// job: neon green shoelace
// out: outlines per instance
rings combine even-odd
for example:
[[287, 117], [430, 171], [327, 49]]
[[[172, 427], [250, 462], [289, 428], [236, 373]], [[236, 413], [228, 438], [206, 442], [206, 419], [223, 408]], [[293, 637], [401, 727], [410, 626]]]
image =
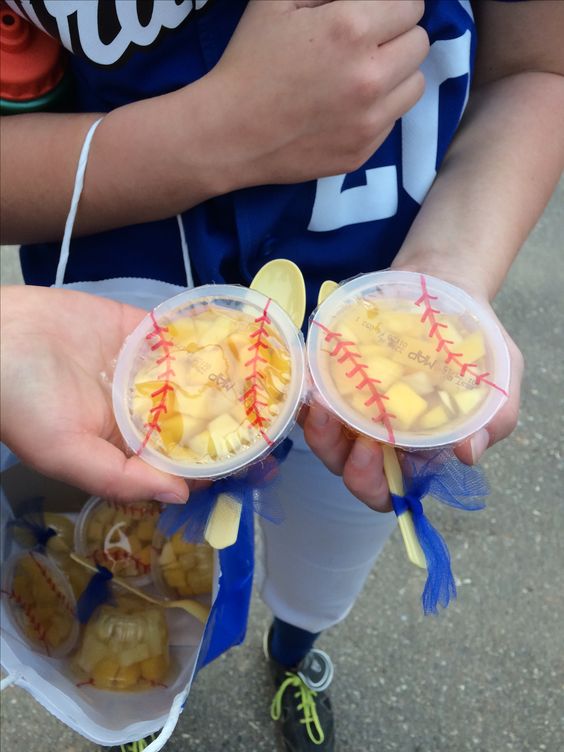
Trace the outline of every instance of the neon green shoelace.
[[287, 672], [286, 674], [287, 678], [282, 682], [273, 699], [271, 707], [271, 718], [276, 721], [280, 719], [282, 708], [282, 699], [286, 690], [291, 687], [295, 688], [294, 697], [300, 701], [297, 707], [298, 711], [302, 711], [304, 717], [299, 722], [306, 725], [306, 730], [309, 738], [314, 744], [319, 745], [323, 743], [325, 738], [318, 716], [314, 698], [316, 697], [317, 693], [309, 688], [298, 675]]
[[122, 752], [143, 752], [149, 745], [149, 743], [153, 741], [155, 737], [153, 734], [149, 739], [143, 739], [129, 743], [124, 745], [122, 744], [120, 748]]

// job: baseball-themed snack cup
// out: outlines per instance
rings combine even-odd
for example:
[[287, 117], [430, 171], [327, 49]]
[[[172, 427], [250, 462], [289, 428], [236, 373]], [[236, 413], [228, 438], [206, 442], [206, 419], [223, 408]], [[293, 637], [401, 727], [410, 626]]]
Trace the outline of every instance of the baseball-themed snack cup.
[[90, 618], [84, 629], [81, 641], [73, 661], [79, 676], [80, 684], [89, 684], [99, 689], [130, 692], [162, 686], [169, 678], [170, 661], [169, 656], [168, 630], [163, 610], [156, 606], [151, 606], [133, 596], [119, 595], [113, 603], [99, 606]]
[[152, 571], [153, 581], [160, 592], [170, 598], [198, 597], [211, 594], [213, 585], [214, 557], [213, 549], [206, 543], [193, 543], [186, 541], [179, 530], [169, 538], [157, 532], [153, 541]]
[[[116, 421], [125, 440], [132, 451], [158, 469], [187, 478], [214, 480], [234, 475], [266, 457], [286, 436], [294, 424], [302, 398], [305, 374], [305, 361], [302, 336], [292, 318], [268, 293], [233, 285], [209, 285], [189, 290], [163, 303], [147, 315], [127, 339], [119, 355], [113, 381], [113, 402]], [[221, 493], [213, 506], [204, 537], [212, 545], [219, 548], [235, 542], [241, 502], [227, 493]]]
[[[406, 489], [394, 447], [410, 450], [434, 450], [458, 444], [487, 424], [507, 399], [509, 382], [509, 354], [501, 331], [489, 311], [462, 290], [437, 278], [413, 272], [388, 270], [359, 276], [341, 285], [326, 282], [320, 294], [320, 304], [311, 318], [307, 342], [307, 353], [313, 387], [318, 399], [348, 427], [383, 444], [385, 470], [410, 561], [430, 570], [428, 550], [422, 549], [421, 521], [422, 510], [418, 504], [405, 502], [412, 489]], [[466, 497], [462, 475], [455, 473], [457, 479], [452, 498], [440, 499], [456, 506], [466, 507], [459, 497]], [[423, 490], [422, 463], [411, 464], [410, 483]], [[433, 478], [437, 473], [448, 452], [442, 452], [440, 462], [433, 461]], [[485, 486], [477, 481], [469, 484], [475, 492]], [[433, 483], [435, 497], [438, 485]]]
[[3, 578], [2, 593], [10, 620], [22, 639], [34, 650], [48, 656], [58, 658], [68, 655], [76, 644], [79, 634], [78, 624], [75, 614], [76, 604], [73, 593], [66, 578], [51, 560], [44, 555], [35, 551], [14, 555], [5, 565]]
[[71, 559], [74, 543], [74, 522], [65, 515], [42, 510], [42, 499], [33, 499], [28, 503], [34, 507], [34, 511], [24, 513], [8, 523], [8, 527], [12, 539], [23, 549], [35, 550], [46, 555], [65, 574], [71, 585], [74, 594], [77, 599], [88, 584], [88, 574]]
[[120, 503], [93, 496], [85, 505], [77, 521], [74, 540], [76, 552], [95, 564], [107, 568], [112, 574], [128, 580], [134, 585], [145, 585], [150, 582], [151, 546], [153, 537], [160, 511], [160, 506], [158, 502], [141, 500], [130, 504]]

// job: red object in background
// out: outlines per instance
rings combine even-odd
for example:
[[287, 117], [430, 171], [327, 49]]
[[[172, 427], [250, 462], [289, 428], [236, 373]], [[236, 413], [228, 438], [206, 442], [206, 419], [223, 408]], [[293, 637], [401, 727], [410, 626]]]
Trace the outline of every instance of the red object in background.
[[5, 3], [0, 2], [0, 99], [10, 102], [19, 103], [41, 100], [56, 88], [61, 82], [65, 73], [65, 64], [64, 51], [60, 43], [38, 29], [11, 10]]

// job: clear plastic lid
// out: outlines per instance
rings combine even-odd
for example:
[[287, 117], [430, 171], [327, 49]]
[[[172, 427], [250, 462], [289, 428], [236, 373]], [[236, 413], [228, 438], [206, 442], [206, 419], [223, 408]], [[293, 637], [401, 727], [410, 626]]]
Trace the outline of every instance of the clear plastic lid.
[[152, 542], [160, 512], [160, 504], [154, 501], [139, 501], [132, 503], [119, 503], [97, 497], [93, 497], [87, 501], [80, 514], [75, 527], [74, 545], [78, 554], [107, 569], [114, 575], [128, 580], [132, 585], [141, 586], [150, 583]]
[[192, 543], [184, 540], [181, 529], [168, 538], [157, 530], [153, 540], [152, 561], [151, 570], [154, 583], [160, 593], [169, 598], [178, 599], [187, 597], [192, 598], [211, 594], [213, 589], [214, 575], [214, 550], [206, 543]]
[[510, 373], [509, 353], [501, 331], [491, 313], [459, 288], [431, 276], [405, 271], [382, 271], [357, 277], [337, 288], [317, 309], [311, 319], [307, 343], [307, 351], [313, 384], [329, 408], [345, 423], [361, 433], [386, 443], [406, 448], [431, 448], [458, 443], [487, 424], [507, 399]]
[[35, 650], [51, 657], [62, 657], [70, 653], [76, 644], [79, 634], [79, 628], [76, 616], [76, 604], [73, 593], [65, 577], [51, 560], [39, 553], [32, 551], [13, 556], [4, 566], [2, 592], [10, 619], [20, 636]]
[[163, 609], [149, 604], [135, 597], [119, 594], [113, 604], [99, 606], [91, 617], [85, 627], [73, 663], [81, 684], [89, 684], [99, 689], [132, 692], [165, 686], [170, 680], [169, 635]]
[[302, 337], [288, 316], [275, 302], [254, 290], [230, 285], [209, 285], [187, 291], [161, 304], [143, 320], [127, 339], [119, 355], [113, 382], [113, 403], [117, 424], [129, 447], [146, 461], [164, 471], [190, 478], [216, 478], [226, 476], [261, 458], [286, 436], [293, 425], [302, 397], [305, 372], [305, 360]]

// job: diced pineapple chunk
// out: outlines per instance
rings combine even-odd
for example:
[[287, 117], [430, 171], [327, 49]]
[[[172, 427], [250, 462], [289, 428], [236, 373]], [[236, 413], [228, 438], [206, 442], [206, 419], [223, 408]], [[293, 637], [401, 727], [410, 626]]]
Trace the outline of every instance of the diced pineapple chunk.
[[167, 584], [171, 587], [176, 588], [184, 586], [186, 581], [184, 572], [178, 567], [172, 567], [163, 571], [163, 576]]
[[446, 409], [442, 405], [438, 405], [430, 410], [421, 417], [420, 422], [421, 428], [428, 429], [433, 429], [445, 424], [449, 419]]
[[410, 386], [415, 392], [421, 396], [425, 396], [430, 394], [434, 391], [435, 387], [428, 373], [421, 371], [416, 371], [403, 376], [402, 380]]
[[404, 370], [402, 366], [395, 362], [386, 358], [379, 356], [374, 356], [370, 358], [366, 352], [367, 348], [363, 351], [363, 356], [368, 364], [370, 376], [382, 382], [378, 386], [379, 391], [387, 391], [392, 384], [401, 376]]
[[142, 643], [130, 645], [120, 650], [117, 655], [120, 667], [128, 667], [133, 664], [141, 662], [149, 658], [150, 654], [148, 646]]
[[387, 412], [394, 414], [403, 428], [408, 430], [419, 417], [427, 408], [427, 402], [421, 397], [410, 387], [406, 384], [402, 382], [396, 382], [386, 393], [388, 400], [386, 403]]
[[484, 337], [481, 332], [478, 330], [461, 341], [459, 348], [463, 355], [464, 361], [467, 363], [475, 363], [485, 356], [486, 352]]
[[159, 562], [161, 567], [172, 566], [176, 561], [176, 556], [175, 551], [173, 547], [173, 543], [169, 541], [164, 543], [163, 547], [159, 556]]
[[211, 456], [215, 456], [215, 448], [212, 443], [210, 433], [207, 429], [192, 438], [188, 443], [189, 448], [193, 450], [198, 457], [204, 458]]
[[143, 678], [150, 682], [162, 682], [166, 676], [168, 668], [168, 661], [164, 655], [158, 655], [144, 660], [141, 664], [141, 674]]
[[486, 389], [481, 388], [470, 390], [466, 390], [454, 395], [454, 398], [461, 412], [466, 415], [470, 414], [483, 400], [486, 394]]

